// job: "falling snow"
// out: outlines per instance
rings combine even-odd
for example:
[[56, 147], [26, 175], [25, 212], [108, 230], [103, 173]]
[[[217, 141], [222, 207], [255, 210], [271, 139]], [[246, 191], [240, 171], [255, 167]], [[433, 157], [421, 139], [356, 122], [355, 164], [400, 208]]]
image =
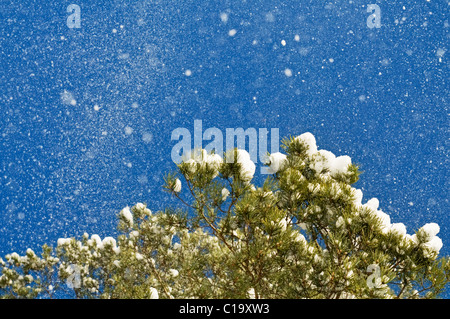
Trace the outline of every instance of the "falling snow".
[[[412, 5], [403, 1], [381, 2], [381, 28], [368, 28], [366, 6], [356, 1], [301, 2], [288, 0], [262, 3], [248, 2], [216, 4], [205, 2], [197, 6], [186, 5], [181, 1], [164, 2], [158, 1], [117, 2], [109, 8], [98, 4], [80, 5], [82, 23], [79, 29], [66, 27], [64, 6], [59, 2], [36, 3], [31, 6], [24, 0], [0, 9], [3, 30], [0, 34], [0, 108], [0, 255], [15, 250], [22, 252], [31, 245], [35, 248], [56, 238], [81, 235], [85, 232], [110, 236], [116, 231], [116, 215], [122, 208], [143, 201], [154, 211], [174, 204], [160, 187], [165, 173], [175, 168], [170, 157], [174, 142], [170, 135], [175, 128], [185, 128], [193, 134], [194, 119], [201, 119], [206, 127], [215, 127], [225, 132], [226, 128], [279, 128], [280, 138], [312, 131], [321, 148], [351, 157], [364, 171], [356, 186], [369, 196], [379, 198], [381, 207], [396, 221], [401, 221], [411, 230], [431, 221], [440, 224], [444, 251], [448, 255], [450, 244], [448, 213], [448, 63], [448, 6], [446, 1], [425, 1]], [[258, 183], [265, 177], [254, 173]]]

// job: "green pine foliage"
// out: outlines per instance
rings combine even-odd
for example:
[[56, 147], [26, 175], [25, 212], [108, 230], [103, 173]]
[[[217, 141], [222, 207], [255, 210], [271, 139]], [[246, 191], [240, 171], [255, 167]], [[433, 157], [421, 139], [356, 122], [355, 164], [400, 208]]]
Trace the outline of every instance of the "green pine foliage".
[[139, 203], [131, 208], [127, 207], [118, 214], [120, 235], [116, 238], [84, 235], [81, 239], [72, 238], [60, 239], [55, 247], [44, 246], [39, 257], [30, 248], [23, 257], [13, 253], [0, 260], [0, 298], [53, 298], [72, 296], [78, 298], [438, 298], [449, 284], [450, 265], [448, 257], [438, 257], [442, 241], [435, 235], [439, 230], [437, 224], [427, 224], [412, 235], [407, 235], [403, 223], [391, 224], [389, 216], [378, 209], [376, 198], [362, 205], [362, 193], [353, 187], [360, 175], [358, 167], [350, 162], [348, 157], [336, 157], [328, 151], [317, 151], [312, 135], [306, 133], [298, 137], [292, 137], [283, 141], [284, 154], [270, 154], [268, 166], [274, 171], [259, 188], [250, 183], [256, 168], [245, 150], [231, 150], [222, 157], [202, 150], [178, 165], [177, 171], [166, 175], [164, 188], [180, 202], [183, 208], [171, 209], [152, 213], [146, 204]]

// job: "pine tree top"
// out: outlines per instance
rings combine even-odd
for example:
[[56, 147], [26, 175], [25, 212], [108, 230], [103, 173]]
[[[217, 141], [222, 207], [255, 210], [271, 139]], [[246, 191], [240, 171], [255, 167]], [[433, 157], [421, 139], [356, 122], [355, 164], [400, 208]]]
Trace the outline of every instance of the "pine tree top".
[[81, 298], [432, 298], [439, 297], [449, 283], [449, 257], [438, 257], [443, 242], [437, 235], [440, 229], [436, 223], [428, 223], [413, 233], [408, 233], [404, 224], [391, 222], [390, 216], [381, 210], [377, 198], [372, 198], [363, 203], [363, 192], [351, 186], [359, 180], [360, 172], [349, 156], [336, 156], [327, 150], [318, 150], [314, 136], [310, 132], [283, 140], [284, 153], [269, 154], [267, 165], [271, 174], [260, 187], [252, 183], [256, 167], [245, 150], [233, 149], [222, 155], [200, 150], [179, 164], [176, 171], [166, 176], [164, 188], [184, 206], [153, 212], [143, 202], [124, 209], [118, 214], [120, 235], [116, 238], [85, 234], [81, 239], [60, 238], [55, 248], [44, 246], [40, 257], [28, 249], [25, 256], [13, 253], [0, 260], [0, 297], [15, 298], [56, 297], [58, 293]]

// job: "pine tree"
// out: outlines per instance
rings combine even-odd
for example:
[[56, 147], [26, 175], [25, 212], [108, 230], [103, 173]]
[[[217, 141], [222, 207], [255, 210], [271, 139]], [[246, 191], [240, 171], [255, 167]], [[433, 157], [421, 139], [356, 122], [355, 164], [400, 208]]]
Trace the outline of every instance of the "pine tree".
[[223, 157], [203, 150], [197, 152], [177, 166], [177, 171], [166, 176], [164, 188], [178, 200], [183, 207], [152, 213], [145, 203], [123, 209], [118, 215], [120, 235], [116, 238], [84, 234], [82, 238], [60, 238], [55, 248], [45, 245], [39, 257], [29, 248], [24, 256], [13, 253], [0, 260], [0, 298], [55, 298], [59, 296], [83, 298], [435, 298], [444, 292], [450, 278], [448, 257], [437, 258], [443, 242], [438, 238], [439, 226], [434, 223], [426, 224], [412, 235], [407, 234], [404, 223], [391, 223], [389, 215], [380, 210], [378, 200], [374, 198], [362, 205], [362, 192], [352, 187], [361, 174], [348, 156], [336, 156], [329, 151], [317, 150], [314, 137], [309, 132], [283, 141], [284, 153], [271, 153], [267, 164], [271, 174], [259, 188], [251, 183], [256, 167], [245, 150], [229, 150]]

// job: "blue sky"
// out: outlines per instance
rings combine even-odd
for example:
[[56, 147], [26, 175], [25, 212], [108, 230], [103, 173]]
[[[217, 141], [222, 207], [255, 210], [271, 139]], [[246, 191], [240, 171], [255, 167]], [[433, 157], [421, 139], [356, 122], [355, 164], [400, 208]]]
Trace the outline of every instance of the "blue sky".
[[[115, 234], [116, 216], [122, 207], [144, 201], [154, 211], [175, 203], [162, 191], [163, 175], [175, 167], [170, 158], [172, 146], [171, 132], [179, 126], [193, 131], [194, 119], [202, 120], [204, 128], [216, 127], [225, 132], [226, 128], [278, 128], [281, 137], [309, 132], [315, 135], [319, 148], [329, 150], [338, 155], [349, 155], [364, 173], [356, 186], [364, 191], [364, 201], [376, 196], [380, 201], [380, 208], [391, 216], [392, 222], [404, 222], [410, 234], [425, 223], [436, 222], [441, 226], [442, 254], [449, 255], [450, 240], [448, 191], [449, 1], [239, 1], [100, 1], [2, 1], [0, 7], [0, 235], [0, 255], [15, 251], [22, 253], [29, 247], [36, 248], [45, 243], [55, 243], [58, 237], [79, 236], [86, 232], [103, 236]], [[81, 28], [68, 28], [66, 7], [76, 3], [81, 9]], [[374, 2], [380, 7], [381, 28], [369, 28], [367, 6]]]

